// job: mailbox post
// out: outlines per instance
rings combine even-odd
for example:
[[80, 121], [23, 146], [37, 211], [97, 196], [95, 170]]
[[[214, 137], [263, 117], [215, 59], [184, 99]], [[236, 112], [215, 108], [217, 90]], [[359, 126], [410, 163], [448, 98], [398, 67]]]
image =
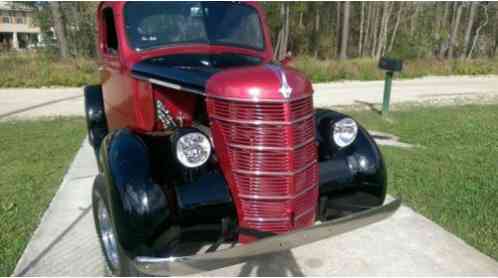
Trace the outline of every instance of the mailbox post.
[[385, 76], [384, 92], [383, 101], [382, 114], [384, 115], [388, 113], [389, 109], [391, 95], [392, 81], [393, 76], [395, 72], [400, 72], [402, 69], [402, 61], [397, 59], [382, 57], [379, 61], [379, 68], [386, 71]]

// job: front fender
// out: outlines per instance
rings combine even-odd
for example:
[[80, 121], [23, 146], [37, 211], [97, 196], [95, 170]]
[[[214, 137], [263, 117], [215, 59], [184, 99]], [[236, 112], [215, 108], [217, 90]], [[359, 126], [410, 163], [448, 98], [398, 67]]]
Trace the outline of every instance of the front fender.
[[109, 134], [104, 139], [99, 156], [103, 165], [103, 172], [106, 182], [106, 193], [110, 206], [111, 214], [120, 245], [131, 255], [140, 255], [160, 229], [164, 229], [170, 215], [166, 196], [158, 185], [152, 181], [147, 147], [141, 138], [126, 129], [122, 129]]
[[385, 164], [381, 153], [376, 143], [369, 133], [358, 122], [358, 134], [356, 139], [351, 145], [344, 148], [338, 148], [335, 144], [331, 142], [331, 130], [330, 126], [335, 122], [343, 118], [349, 116], [333, 111], [324, 109], [316, 110], [316, 118], [317, 136], [319, 147], [320, 171], [320, 189], [321, 195], [348, 192], [358, 195], [358, 192], [365, 193], [375, 198], [368, 198], [367, 202], [363, 197], [361, 201], [356, 200], [353, 202], [365, 202], [358, 207], [369, 207], [381, 205], [384, 201], [386, 194], [387, 180]]

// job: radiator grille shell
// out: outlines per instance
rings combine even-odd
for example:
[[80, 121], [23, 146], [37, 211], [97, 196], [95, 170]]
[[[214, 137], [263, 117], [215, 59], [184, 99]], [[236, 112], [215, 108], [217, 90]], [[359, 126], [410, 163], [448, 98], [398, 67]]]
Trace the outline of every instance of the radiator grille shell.
[[[207, 97], [207, 106], [212, 128], [215, 150], [220, 159], [221, 166], [227, 180], [236, 205], [240, 227], [254, 230], [277, 233], [283, 233], [293, 229], [309, 226], [314, 222], [318, 195], [318, 170], [316, 140], [312, 98], [309, 94], [308, 96], [293, 100], [278, 102], [257, 102]], [[239, 240], [244, 243], [254, 239], [241, 233]]]

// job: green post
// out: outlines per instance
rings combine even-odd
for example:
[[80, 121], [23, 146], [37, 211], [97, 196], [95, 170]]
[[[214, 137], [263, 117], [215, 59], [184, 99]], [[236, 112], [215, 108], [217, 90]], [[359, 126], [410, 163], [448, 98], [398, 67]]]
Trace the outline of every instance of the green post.
[[391, 71], [387, 71], [385, 77], [384, 96], [383, 101], [383, 105], [382, 114], [384, 115], [388, 113], [389, 109], [391, 92], [391, 88], [392, 82], [393, 72]]

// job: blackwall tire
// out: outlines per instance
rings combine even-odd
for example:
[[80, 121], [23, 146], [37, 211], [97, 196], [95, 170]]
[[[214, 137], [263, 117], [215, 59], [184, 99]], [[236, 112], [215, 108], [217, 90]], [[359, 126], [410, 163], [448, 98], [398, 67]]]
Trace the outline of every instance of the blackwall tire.
[[99, 175], [95, 180], [92, 192], [92, 203], [94, 220], [99, 241], [107, 270], [114, 276], [143, 276], [135, 268], [119, 244], [113, 221], [109, 209], [109, 204], [105, 194], [105, 186], [103, 177]]

